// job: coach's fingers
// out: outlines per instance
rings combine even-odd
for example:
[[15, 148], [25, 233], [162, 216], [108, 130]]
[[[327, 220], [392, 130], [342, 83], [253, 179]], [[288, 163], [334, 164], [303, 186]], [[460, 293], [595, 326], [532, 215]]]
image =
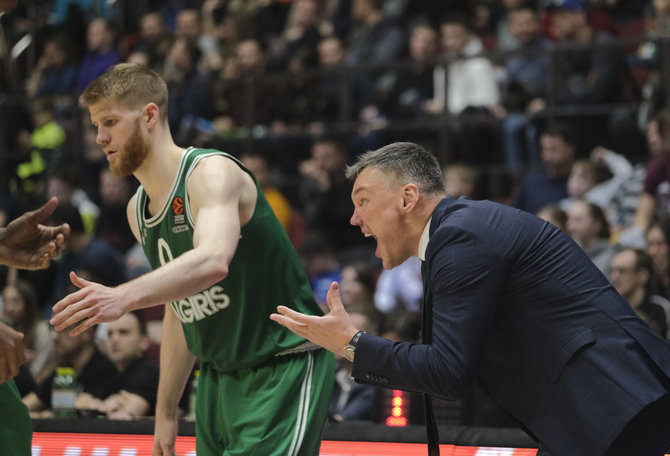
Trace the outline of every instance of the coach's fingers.
[[311, 323], [314, 319], [319, 317], [310, 315], [306, 315], [289, 308], [285, 306], [277, 306], [277, 312], [282, 315], [298, 323], [303, 324], [307, 324]]
[[333, 281], [331, 284], [327, 293], [327, 299], [326, 299], [328, 307], [331, 311], [335, 311], [344, 310], [344, 306], [341, 299], [341, 296], [338, 282]]
[[305, 323], [297, 321], [295, 317], [299, 317], [303, 315], [288, 308], [283, 306], [277, 306], [277, 313], [270, 314], [270, 319], [280, 324], [300, 336], [305, 336], [307, 327]]

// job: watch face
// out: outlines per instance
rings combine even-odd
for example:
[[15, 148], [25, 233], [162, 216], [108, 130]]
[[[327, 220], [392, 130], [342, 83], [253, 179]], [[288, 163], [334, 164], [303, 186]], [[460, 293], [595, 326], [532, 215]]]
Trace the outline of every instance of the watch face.
[[345, 345], [344, 352], [346, 357], [350, 362], [354, 362], [355, 351], [355, 347], [351, 346], [352, 345], [347, 345], [346, 347]]

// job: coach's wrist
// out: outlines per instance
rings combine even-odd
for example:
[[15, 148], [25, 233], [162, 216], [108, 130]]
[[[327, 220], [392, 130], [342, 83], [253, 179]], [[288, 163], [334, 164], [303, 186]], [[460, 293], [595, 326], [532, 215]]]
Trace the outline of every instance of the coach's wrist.
[[355, 353], [358, 341], [364, 332], [363, 331], [359, 331], [354, 334], [347, 345], [343, 349], [345, 357], [351, 362], [353, 363], [355, 358]]

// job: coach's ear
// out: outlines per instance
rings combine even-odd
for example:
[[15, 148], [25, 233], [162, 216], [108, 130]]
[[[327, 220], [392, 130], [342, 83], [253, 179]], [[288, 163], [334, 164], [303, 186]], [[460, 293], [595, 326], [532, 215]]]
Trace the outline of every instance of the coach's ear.
[[142, 119], [145, 124], [150, 131], [159, 123], [160, 119], [160, 111], [158, 107], [155, 103], [151, 102], [146, 105], [143, 109], [142, 114]]
[[402, 206], [403, 212], [410, 212], [416, 205], [418, 201], [419, 197], [419, 188], [414, 184], [410, 183], [405, 185], [401, 188]]

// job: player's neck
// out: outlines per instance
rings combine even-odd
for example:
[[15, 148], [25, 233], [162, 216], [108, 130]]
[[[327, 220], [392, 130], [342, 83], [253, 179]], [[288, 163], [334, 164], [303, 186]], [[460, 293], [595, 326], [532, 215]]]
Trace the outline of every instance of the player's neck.
[[165, 197], [170, 191], [179, 166], [180, 162], [185, 150], [175, 144], [172, 140], [154, 143], [144, 163], [136, 170], [135, 175], [142, 185], [149, 196], [150, 199], [159, 200]]

